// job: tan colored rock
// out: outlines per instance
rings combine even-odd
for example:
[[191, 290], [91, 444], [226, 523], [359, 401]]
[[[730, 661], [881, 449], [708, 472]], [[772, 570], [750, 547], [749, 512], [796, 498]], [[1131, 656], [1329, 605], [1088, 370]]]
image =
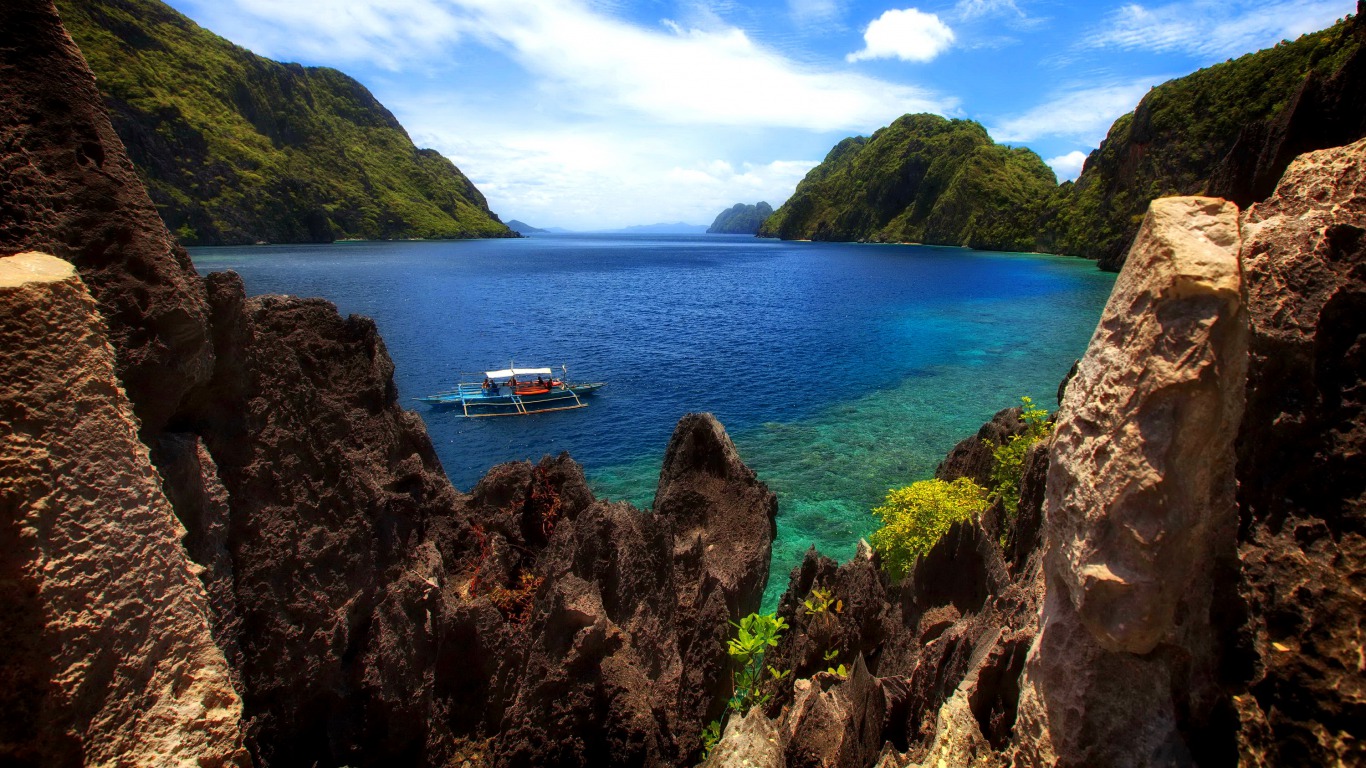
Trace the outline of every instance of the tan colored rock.
[[1051, 457], [1045, 511], [1045, 575], [1047, 592], [1041, 633], [1030, 652], [1017, 727], [1024, 763], [1073, 765], [1150, 765], [1199, 761], [1228, 745], [1187, 742], [1184, 735], [1204, 729], [1222, 697], [1215, 684], [1218, 650], [1211, 619], [1215, 574], [1233, 559], [1237, 524], [1233, 443], [1242, 416], [1248, 336], [1240, 289], [1238, 211], [1231, 203], [1211, 198], [1166, 198], [1153, 202], [1059, 413]]
[[764, 715], [762, 708], [754, 707], [743, 717], [732, 717], [722, 737], [703, 764], [704, 768], [784, 768], [784, 741], [777, 724]]
[[1366, 139], [1350, 145], [1301, 155], [1289, 166], [1273, 196], [1249, 209], [1243, 217], [1243, 266], [1246, 276], [1251, 337], [1247, 406], [1239, 439], [1240, 571], [1238, 593], [1246, 619], [1239, 632], [1239, 670], [1245, 674], [1235, 699], [1239, 722], [1239, 757], [1244, 765], [1346, 765], [1366, 763], [1366, 667], [1362, 661], [1366, 607], [1366, 255]]
[[179, 541], [185, 533], [161, 491], [129, 403], [114, 375], [114, 355], [94, 301], [68, 262], [35, 252], [0, 258], [0, 422], [0, 634], [5, 650], [0, 658], [0, 761], [52, 765], [247, 765], [241, 745], [241, 702], [230, 684], [225, 659], [210, 637], [207, 598]]

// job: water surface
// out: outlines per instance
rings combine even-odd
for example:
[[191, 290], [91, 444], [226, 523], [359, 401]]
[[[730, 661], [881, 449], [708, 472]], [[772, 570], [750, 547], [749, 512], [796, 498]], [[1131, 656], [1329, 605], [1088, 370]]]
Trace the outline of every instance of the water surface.
[[445, 469], [456, 486], [467, 491], [492, 464], [568, 451], [581, 463], [598, 495], [650, 506], [665, 445], [680, 415], [710, 410], [725, 424], [744, 459], [779, 496], [779, 534], [768, 598], [771, 605], [807, 546], [844, 560], [874, 525], [869, 511], [890, 488], [928, 477], [950, 447], [1024, 394], [1053, 409], [1058, 382], [1085, 347], [1114, 279], [1087, 261], [1060, 257], [980, 252], [956, 248], [782, 242], [735, 236], [551, 235], [515, 240], [377, 243], [192, 249], [200, 272], [232, 269], [242, 274], [249, 294], [278, 293], [326, 297], [346, 312], [375, 317], [395, 364], [400, 397], [411, 398], [449, 388], [463, 371], [568, 364], [570, 379], [607, 381], [589, 408], [527, 417], [462, 419], [455, 410], [420, 409]]

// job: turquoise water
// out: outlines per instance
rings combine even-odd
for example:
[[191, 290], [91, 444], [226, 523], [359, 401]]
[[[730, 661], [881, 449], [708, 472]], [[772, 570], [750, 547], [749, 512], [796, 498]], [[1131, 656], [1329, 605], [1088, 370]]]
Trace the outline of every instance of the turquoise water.
[[242, 274], [249, 292], [324, 296], [342, 310], [374, 316], [396, 365], [400, 396], [410, 398], [448, 388], [462, 370], [569, 363], [571, 379], [607, 381], [588, 409], [521, 418], [463, 419], [450, 410], [421, 410], [444, 466], [456, 486], [467, 491], [492, 464], [567, 450], [581, 463], [598, 495], [650, 507], [664, 448], [677, 418], [688, 411], [712, 411], [726, 426], [743, 458], [779, 496], [779, 534], [767, 602], [771, 605], [785, 586], [787, 573], [811, 544], [835, 558], [846, 559], [874, 524], [869, 512], [890, 488], [928, 477], [950, 447], [1024, 394], [1051, 409], [1059, 380], [1084, 349], [1114, 280], [1089, 262], [1065, 258], [926, 247], [781, 242], [734, 236], [561, 235], [516, 240], [194, 249], [192, 255], [200, 272], [233, 269]]

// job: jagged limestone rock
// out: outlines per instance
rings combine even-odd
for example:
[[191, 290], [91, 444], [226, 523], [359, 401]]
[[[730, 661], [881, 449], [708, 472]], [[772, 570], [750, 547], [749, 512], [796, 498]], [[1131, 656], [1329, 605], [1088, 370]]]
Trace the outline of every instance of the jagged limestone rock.
[[1242, 218], [1243, 256], [1252, 337], [1247, 408], [1239, 438], [1240, 564], [1239, 594], [1247, 615], [1238, 643], [1245, 690], [1235, 692], [1240, 722], [1239, 755], [1245, 764], [1294, 765], [1354, 764], [1365, 760], [1366, 669], [1362, 668], [1364, 577], [1366, 568], [1366, 402], [1366, 216], [1366, 142], [1302, 155], [1289, 166], [1274, 196], [1250, 208]]
[[1066, 765], [1184, 764], [1226, 754], [1231, 744], [1188, 741], [1186, 734], [1204, 729], [1224, 702], [1216, 684], [1218, 645], [1211, 619], [1215, 573], [1232, 561], [1237, 526], [1233, 443], [1242, 414], [1248, 342], [1238, 257], [1238, 211], [1231, 203], [1209, 197], [1154, 200], [1059, 413], [1048, 476], [1045, 527], [1046, 598], [1040, 634], [1031, 650], [1019, 712], [1023, 762]]
[[146, 448], [137, 438], [138, 422], [115, 375], [115, 358], [95, 303], [71, 263], [32, 251], [0, 259], [0, 436], [0, 631], [0, 763], [45, 765], [248, 765], [242, 745], [241, 702], [232, 686], [225, 657], [210, 636], [208, 599], [180, 542], [185, 533], [162, 492]]

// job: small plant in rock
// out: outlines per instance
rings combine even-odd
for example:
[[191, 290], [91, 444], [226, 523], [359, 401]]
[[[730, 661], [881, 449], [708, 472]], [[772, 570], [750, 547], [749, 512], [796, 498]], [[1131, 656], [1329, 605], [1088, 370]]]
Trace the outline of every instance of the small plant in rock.
[[1025, 425], [1023, 432], [1010, 438], [1004, 443], [993, 449], [993, 469], [991, 475], [992, 487], [989, 501], [1000, 500], [1009, 515], [1014, 516], [1018, 509], [1025, 456], [1034, 444], [1048, 437], [1052, 430], [1047, 411], [1034, 405], [1030, 397], [1021, 397], [1022, 406], [1021, 418]]
[[813, 622], [832, 620], [834, 615], [842, 612], [842, 600], [835, 599], [829, 589], [813, 588], [808, 598], [803, 601], [805, 615], [811, 616]]
[[906, 487], [890, 490], [883, 504], [872, 511], [881, 520], [882, 526], [870, 536], [870, 543], [881, 555], [883, 566], [893, 580], [902, 579], [919, 556], [923, 556], [954, 523], [972, 519], [982, 513], [989, 504], [988, 491], [968, 478], [960, 478], [952, 483], [937, 479], [920, 481]]
[[787, 627], [785, 620], [772, 614], [751, 614], [737, 623], [731, 622], [737, 631], [736, 637], [728, 642], [728, 653], [738, 668], [735, 677], [735, 692], [731, 700], [730, 710], [741, 713], [747, 712], [751, 707], [765, 705], [771, 694], [758, 694], [758, 687], [762, 681], [763, 659], [768, 648], [776, 646]]
[[[787, 626], [785, 620], [773, 614], [759, 614], [755, 613], [731, 623], [736, 630], [736, 636], [727, 643], [728, 654], [736, 665], [734, 693], [728, 703], [726, 713], [719, 719], [707, 725], [702, 736], [702, 760], [706, 759], [722, 735], [725, 723], [731, 713], [743, 715], [753, 707], [766, 705], [773, 694], [766, 692], [761, 694], [758, 689], [763, 680], [764, 658], [768, 649], [777, 646]], [[790, 670], [780, 672], [768, 666], [768, 672], [773, 680], [782, 680], [790, 674]]]
[[[848, 671], [845, 664], [840, 663], [836, 666], [833, 664], [826, 669], [826, 673], [837, 675], [841, 677], [848, 677]], [[839, 649], [832, 649], [824, 652], [824, 660], [827, 662], [833, 662], [837, 660], [840, 654]]]

